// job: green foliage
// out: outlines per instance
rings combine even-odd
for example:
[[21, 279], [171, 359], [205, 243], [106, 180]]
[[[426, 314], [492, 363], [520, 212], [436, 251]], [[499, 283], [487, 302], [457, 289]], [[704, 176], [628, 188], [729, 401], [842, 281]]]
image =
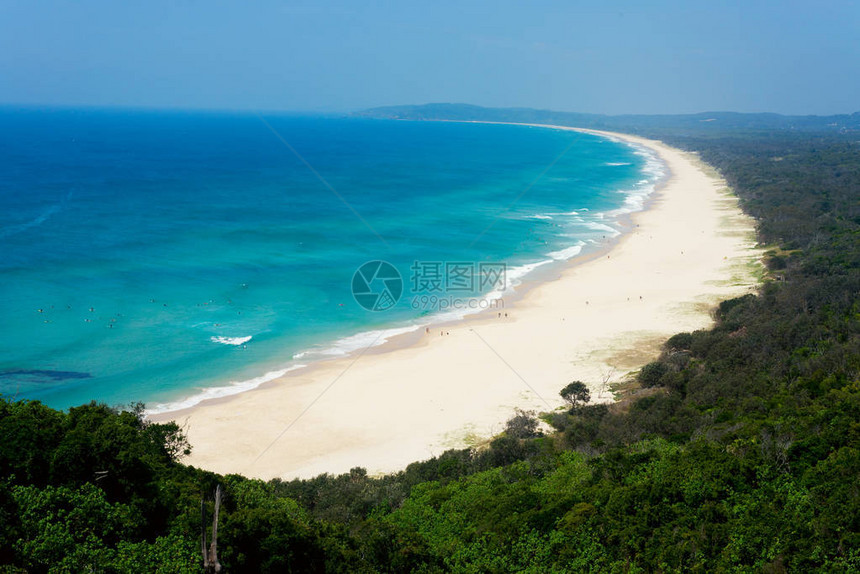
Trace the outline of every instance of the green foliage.
[[137, 542], [121, 541], [118, 545], [111, 567], [114, 571], [125, 573], [145, 572], [155, 574], [199, 574], [200, 570], [199, 548], [196, 541], [192, 536], [173, 534], [156, 538], [154, 542], [141, 541]]
[[94, 403], [70, 409], [68, 413], [56, 411], [34, 401], [8, 401], [0, 399], [0, 467], [6, 479], [0, 485], [0, 537], [2, 542], [1, 560], [33, 571], [77, 571], [139, 572], [145, 556], [161, 556], [152, 564], [164, 564], [163, 571], [186, 571], [193, 565], [197, 547], [182, 531], [170, 532], [177, 505], [182, 498], [179, 486], [171, 478], [186, 471], [178, 465], [177, 458], [187, 447], [184, 437], [176, 425], [147, 424], [140, 416], [140, 410], [119, 411]]
[[524, 411], [516, 409], [515, 415], [507, 421], [505, 429], [505, 435], [517, 439], [525, 439], [534, 438], [540, 436], [539, 423], [533, 411]]
[[637, 376], [638, 380], [642, 386], [648, 388], [648, 387], [661, 386], [663, 377], [669, 372], [669, 367], [667, 363], [659, 361], [655, 361], [647, 364], [640, 371]]
[[580, 381], [579, 381], [573, 381], [564, 387], [559, 393], [562, 398], [571, 405], [572, 408], [576, 408], [580, 403], [588, 403], [590, 400], [590, 392], [586, 384]]
[[17, 563], [31, 572], [79, 572], [92, 571], [115, 572], [162, 572], [167, 573], [198, 572], [197, 549], [186, 537], [169, 536], [157, 538], [152, 544], [143, 540], [130, 542], [139, 538], [144, 525], [143, 520], [129, 504], [112, 504], [106, 500], [104, 491], [91, 484], [85, 484], [78, 488], [18, 486], [12, 488], [19, 515], [20, 527], [13, 549]]
[[664, 346], [665, 349], [671, 352], [689, 351], [693, 343], [694, 339], [693, 334], [689, 333], [678, 333], [668, 339]]

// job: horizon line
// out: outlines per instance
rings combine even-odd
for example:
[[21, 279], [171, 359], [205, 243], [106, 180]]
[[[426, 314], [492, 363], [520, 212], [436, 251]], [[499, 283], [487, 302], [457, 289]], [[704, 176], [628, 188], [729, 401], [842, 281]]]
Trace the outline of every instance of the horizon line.
[[106, 111], [117, 110], [155, 112], [257, 114], [255, 113], [312, 116], [340, 116], [394, 108], [421, 108], [435, 106], [455, 106], [470, 107], [483, 110], [510, 111], [530, 111], [546, 113], [567, 114], [612, 118], [635, 117], [689, 117], [710, 114], [731, 114], [751, 116], [760, 115], [768, 115], [789, 118], [830, 118], [859, 115], [860, 111], [825, 114], [808, 113], [804, 114], [791, 114], [768, 111], [745, 112], [730, 110], [706, 110], [695, 112], [669, 113], [602, 113], [551, 109], [522, 106], [510, 106], [498, 107], [459, 102], [431, 102], [419, 104], [395, 104], [335, 110], [295, 109], [283, 108], [258, 108], [248, 107], [238, 108], [216, 107], [165, 106], [118, 104], [88, 104], [0, 102], [0, 109], [19, 108], [34, 110], [96, 110]]

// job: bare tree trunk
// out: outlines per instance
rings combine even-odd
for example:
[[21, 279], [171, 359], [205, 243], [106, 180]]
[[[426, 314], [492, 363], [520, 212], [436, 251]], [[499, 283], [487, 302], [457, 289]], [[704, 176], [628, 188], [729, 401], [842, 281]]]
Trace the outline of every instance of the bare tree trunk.
[[204, 571], [207, 574], [217, 574], [221, 572], [222, 568], [217, 556], [217, 546], [218, 524], [221, 500], [221, 487], [220, 484], [216, 487], [215, 498], [215, 502], [212, 529], [212, 538], [207, 552], [206, 543], [206, 528], [205, 524], [206, 520], [204, 502], [201, 500], [201, 537]]
[[205, 500], [201, 497], [201, 554], [203, 559], [204, 569], [205, 571], [207, 569], [208, 559], [207, 561], [206, 526], [206, 521]]
[[615, 371], [615, 367], [610, 366], [610, 370], [603, 374], [601, 387], [600, 390], [599, 397], [602, 397], [609, 389], [609, 383], [613, 376]]

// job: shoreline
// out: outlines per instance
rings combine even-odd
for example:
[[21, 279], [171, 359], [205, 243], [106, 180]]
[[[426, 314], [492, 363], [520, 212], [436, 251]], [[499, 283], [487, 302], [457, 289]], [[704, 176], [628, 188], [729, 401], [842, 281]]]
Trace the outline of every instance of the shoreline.
[[[595, 401], [612, 401], [603, 380], [617, 381], [655, 357], [667, 336], [711, 325], [710, 308], [720, 300], [745, 293], [756, 285], [754, 263], [757, 259], [753, 221], [741, 213], [734, 196], [690, 154], [638, 136], [539, 124], [516, 124], [589, 133], [644, 147], [655, 153], [669, 170], [644, 202], [643, 209], [624, 216], [626, 230], [594, 250], [560, 262], [553, 272], [538, 279], [525, 278], [511, 299], [505, 293], [502, 319], [487, 309], [450, 323], [433, 324], [430, 336], [420, 330], [391, 337], [386, 343], [341, 357], [325, 359], [241, 393], [207, 400], [189, 408], [150, 415], [150, 421], [174, 420], [186, 429], [194, 450], [187, 463], [221, 473], [236, 472], [259, 478], [305, 478], [325, 472], [340, 473], [361, 465], [371, 474], [395, 471], [451, 448], [463, 448], [501, 431], [515, 408], [548, 412], [563, 404], [557, 393], [570, 380], [581, 379], [589, 384]], [[442, 326], [450, 335], [433, 337]]]
[[[383, 353], [421, 342], [424, 328], [443, 329], [473, 316], [479, 316], [495, 309], [490, 307], [480, 307], [476, 309], [437, 311], [427, 317], [428, 322], [420, 322], [424, 319], [414, 319], [406, 323], [395, 323], [369, 331], [362, 331], [337, 338], [323, 350], [309, 348], [293, 356], [291, 362], [274, 364], [267, 370], [261, 370], [262, 374], [224, 384], [199, 387], [198, 393], [178, 399], [155, 404], [144, 412], [153, 421], [171, 420], [172, 415], [186, 412], [196, 407], [215, 404], [229, 399], [233, 396], [275, 384], [280, 380], [293, 375], [300, 375], [302, 370], [353, 355], [357, 352], [368, 354]], [[521, 279], [501, 292], [502, 312], [508, 302], [515, 303], [536, 286], [558, 278], [565, 268], [585, 262], [606, 253], [625, 235], [635, 228], [633, 216], [649, 207], [670, 175], [667, 163], [658, 159], [660, 175], [649, 182], [652, 190], [642, 196], [641, 208], [626, 211], [622, 206], [604, 213], [618, 213], [611, 218], [616, 234], [597, 243], [581, 245], [579, 253], [562, 260], [545, 253], [546, 258], [509, 269], [518, 269], [523, 266], [534, 266], [533, 270], [524, 274]], [[622, 143], [637, 151], [644, 149], [648, 157], [646, 163], [659, 156], [655, 151], [643, 146], [624, 141], [618, 134], [562, 126], [500, 122], [456, 120], [427, 120], [451, 123], [473, 123], [495, 125], [508, 125], [581, 132]], [[339, 344], [363, 335], [367, 336], [381, 333], [382, 341], [373, 343], [369, 348], [353, 348], [340, 352], [332, 352]], [[443, 315], [455, 315], [459, 313], [463, 315], [441, 319]], [[480, 302], [488, 302], [481, 297]]]

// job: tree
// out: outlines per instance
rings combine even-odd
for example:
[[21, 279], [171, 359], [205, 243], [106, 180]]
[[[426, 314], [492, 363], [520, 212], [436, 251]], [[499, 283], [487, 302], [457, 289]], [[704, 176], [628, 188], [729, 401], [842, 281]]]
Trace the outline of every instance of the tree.
[[560, 395], [565, 401], [571, 405], [571, 408], [576, 408], [580, 403], [584, 404], [590, 402], [590, 392], [586, 384], [580, 381], [573, 381], [566, 386], [560, 391]]
[[516, 414], [507, 421], [505, 430], [505, 434], [510, 437], [520, 439], [525, 439], [537, 437], [541, 435], [539, 428], [539, 423], [535, 416], [534, 411], [524, 411], [520, 409], [516, 409]]
[[669, 372], [669, 368], [665, 363], [658, 361], [654, 361], [644, 366], [640, 371], [638, 375], [638, 379], [642, 386], [648, 388], [657, 386], [661, 386], [661, 382], [664, 376]]

